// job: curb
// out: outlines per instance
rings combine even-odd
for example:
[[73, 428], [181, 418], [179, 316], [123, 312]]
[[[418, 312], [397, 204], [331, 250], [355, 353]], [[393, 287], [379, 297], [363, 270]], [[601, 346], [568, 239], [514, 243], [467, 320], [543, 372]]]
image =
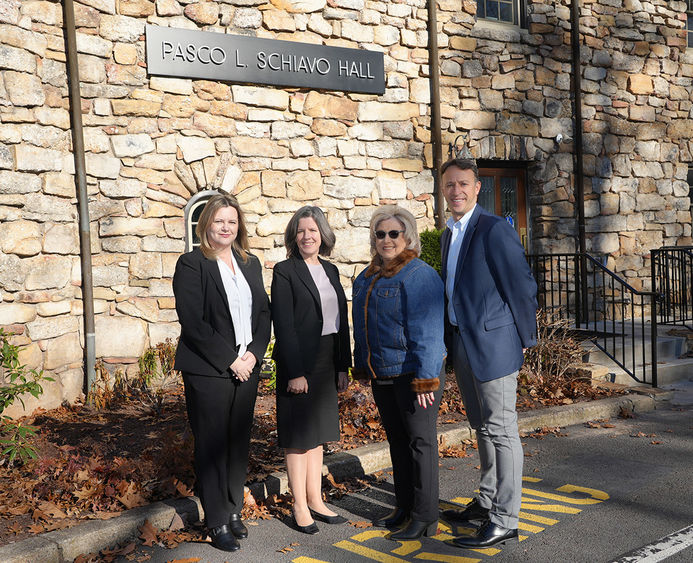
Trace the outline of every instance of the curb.
[[[177, 513], [184, 521], [197, 521], [203, 513], [199, 499], [193, 497], [164, 501], [126, 511], [121, 515], [109, 520], [93, 520], [71, 528], [45, 533], [0, 547], [0, 560], [4, 563], [61, 563], [74, 560], [79, 554], [96, 553], [105, 548], [137, 537], [139, 527], [148, 519], [154, 527], [167, 530]], [[600, 400], [545, 408], [538, 412], [530, 411], [519, 413], [518, 424], [520, 432], [530, 432], [543, 427], [564, 427], [616, 416], [623, 410], [630, 412], [647, 412], [655, 409], [657, 402], [670, 399], [674, 392], [644, 387], [631, 388], [631, 393], [623, 396]], [[328, 455], [322, 474], [329, 472], [338, 479], [369, 474], [391, 466], [388, 445], [382, 442]], [[288, 491], [288, 479], [285, 472], [274, 472], [262, 483], [254, 483], [249, 487], [255, 499], [262, 499], [273, 494], [282, 494]], [[451, 445], [472, 437], [472, 431], [467, 423], [451, 425], [437, 432], [439, 440]]]

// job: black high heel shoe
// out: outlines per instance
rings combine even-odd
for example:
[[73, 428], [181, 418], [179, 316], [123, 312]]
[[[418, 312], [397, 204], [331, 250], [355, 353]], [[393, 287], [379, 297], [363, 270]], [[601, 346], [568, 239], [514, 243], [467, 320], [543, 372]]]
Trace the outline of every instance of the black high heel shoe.
[[431, 522], [427, 522], [415, 520], [411, 520], [403, 529], [390, 535], [388, 539], [397, 540], [412, 540], [420, 538], [423, 535], [429, 537], [433, 536], [437, 534], [438, 522], [437, 520]]
[[313, 535], [318, 533], [319, 529], [315, 521], [308, 525], [304, 526], [300, 526], [297, 522], [294, 515], [293, 519], [293, 523], [296, 529], [301, 532], [306, 534]]
[[314, 519], [329, 524], [341, 524], [347, 522], [347, 519], [342, 516], [337, 514], [333, 516], [320, 513], [309, 508], [309, 512]]
[[373, 521], [373, 526], [376, 527], [387, 528], [396, 527], [404, 523], [409, 517], [409, 511], [397, 507], [392, 512], [387, 515]]

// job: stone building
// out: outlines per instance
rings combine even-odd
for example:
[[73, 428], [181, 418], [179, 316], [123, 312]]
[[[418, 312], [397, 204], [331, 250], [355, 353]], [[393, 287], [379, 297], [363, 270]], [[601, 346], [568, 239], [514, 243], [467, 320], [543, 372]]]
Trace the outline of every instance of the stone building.
[[[432, 108], [438, 96], [443, 152], [459, 135], [483, 169], [482, 203], [511, 219], [529, 252], [574, 252], [578, 231], [574, 183], [575, 115], [571, 92], [570, 0], [437, 0], [440, 89], [432, 94], [429, 61], [427, 0], [74, 0], [86, 166], [94, 293], [96, 358], [132, 370], [145, 348], [179, 334], [170, 279], [177, 259], [191, 244], [191, 225], [209, 189], [235, 193], [248, 215], [252, 247], [268, 268], [284, 257], [281, 234], [292, 212], [308, 202], [325, 208], [338, 237], [334, 256], [346, 287], [369, 259], [367, 225], [374, 206], [391, 201], [410, 209], [423, 227], [434, 225], [436, 183], [433, 170]], [[665, 245], [691, 244], [691, 223], [688, 176], [693, 148], [693, 79], [692, 2], [665, 0], [578, 0], [580, 16], [580, 54], [586, 247], [637, 288], [647, 284], [648, 250]], [[0, 10], [0, 325], [17, 332], [24, 362], [54, 375], [41, 402], [47, 408], [75, 399], [84, 391], [84, 339], [78, 215], [62, 3], [55, 0], [2, 0]], [[144, 34], [145, 24], [383, 52], [386, 90], [380, 95], [153, 76], [147, 71]]]

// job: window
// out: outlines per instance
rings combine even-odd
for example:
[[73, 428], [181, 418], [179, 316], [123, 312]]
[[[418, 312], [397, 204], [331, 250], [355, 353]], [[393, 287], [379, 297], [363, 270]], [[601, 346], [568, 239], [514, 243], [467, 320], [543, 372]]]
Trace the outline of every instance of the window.
[[[482, 19], [517, 25], [522, 27], [526, 27], [526, 0], [478, 0], [477, 5], [477, 16]], [[688, 1], [693, 3], [693, 0]]]
[[687, 17], [686, 29], [687, 33], [687, 48], [693, 48], [693, 0], [688, 0]]
[[191, 251], [201, 243], [195, 233], [195, 229], [200, 215], [205, 205], [210, 198], [219, 192], [212, 190], [206, 190], [195, 195], [187, 204], [184, 211], [186, 232], [185, 242], [186, 244], [186, 251]]

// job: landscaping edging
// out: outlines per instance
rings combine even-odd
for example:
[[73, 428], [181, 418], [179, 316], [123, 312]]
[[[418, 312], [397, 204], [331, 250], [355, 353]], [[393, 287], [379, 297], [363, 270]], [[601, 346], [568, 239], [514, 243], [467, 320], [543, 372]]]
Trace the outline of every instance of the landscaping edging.
[[[120, 516], [107, 520], [92, 520], [71, 528], [45, 533], [0, 547], [0, 560], [4, 563], [61, 563], [74, 560], [79, 554], [96, 553], [103, 549], [137, 537], [139, 527], [148, 519], [153, 526], [167, 530], [177, 513], [185, 521], [197, 521], [203, 514], [199, 499], [191, 497], [184, 499], [174, 499], [155, 503], [123, 512]], [[563, 427], [616, 416], [622, 411], [633, 412], [647, 412], [655, 409], [657, 401], [668, 400], [673, 392], [643, 387], [638, 387], [626, 395], [605, 399], [559, 406], [519, 413], [519, 432], [529, 432], [546, 427]], [[360, 476], [384, 469], [391, 465], [387, 443], [381, 442], [330, 455], [325, 458], [326, 469], [337, 479], [353, 476]], [[249, 487], [255, 499], [262, 499], [268, 495], [284, 493], [288, 490], [288, 480], [284, 472], [276, 472], [262, 483], [255, 483]], [[472, 431], [466, 422], [441, 428], [438, 435], [448, 445], [472, 438]]]

